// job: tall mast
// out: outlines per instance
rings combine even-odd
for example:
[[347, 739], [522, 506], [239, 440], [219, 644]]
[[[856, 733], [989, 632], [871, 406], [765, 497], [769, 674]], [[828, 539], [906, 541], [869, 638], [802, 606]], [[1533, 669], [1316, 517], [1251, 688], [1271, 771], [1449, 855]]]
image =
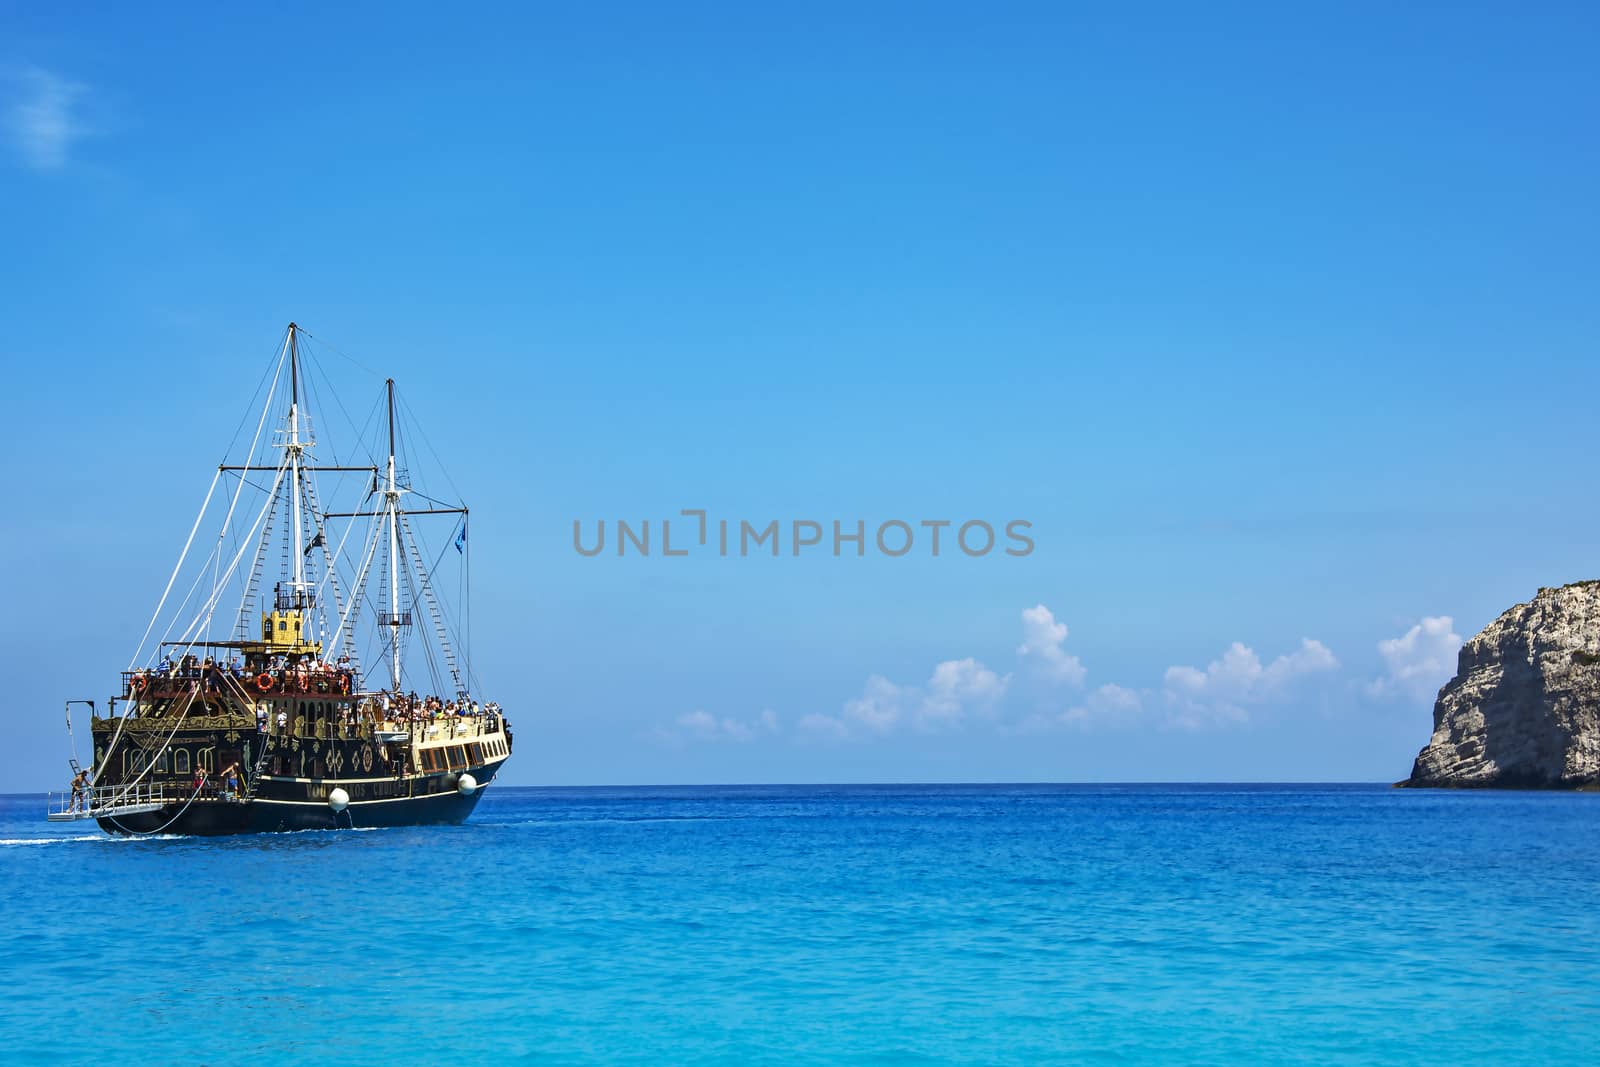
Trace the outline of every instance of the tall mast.
[[297, 349], [297, 325], [291, 321], [288, 328], [291, 377], [291, 403], [288, 427], [288, 450], [291, 468], [290, 494], [291, 498], [293, 550], [292, 555], [293, 577], [291, 589], [296, 598], [296, 606], [301, 606], [300, 598], [305, 587], [302, 541], [300, 479], [302, 445], [299, 436]]
[[389, 541], [391, 662], [392, 691], [399, 692], [401, 683], [401, 653], [400, 649], [401, 617], [399, 610], [398, 562], [399, 541], [397, 528], [399, 491], [396, 480], [394, 437], [394, 381], [390, 377], [386, 382], [388, 417], [389, 452], [387, 466], [386, 509], [388, 513]]

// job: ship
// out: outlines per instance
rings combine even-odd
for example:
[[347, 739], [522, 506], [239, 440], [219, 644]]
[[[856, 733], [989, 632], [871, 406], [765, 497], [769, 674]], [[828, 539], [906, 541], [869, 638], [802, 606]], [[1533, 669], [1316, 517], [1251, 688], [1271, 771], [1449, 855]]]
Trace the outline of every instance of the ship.
[[[416, 417], [399, 417], [393, 377], [381, 379], [366, 424], [358, 429], [334, 391], [322, 341], [291, 322], [262, 377], [255, 398], [265, 397], [243, 456], [225, 454], [133, 657], [103, 711], [90, 699], [65, 702], [72, 786], [51, 798], [47, 819], [58, 822], [92, 820], [109, 833], [128, 836], [215, 835], [459, 824], [468, 818], [513, 751], [512, 725], [499, 702], [484, 699], [470, 657], [470, 545], [466, 504], [413, 477], [410, 462], [424, 453], [437, 457]], [[313, 433], [311, 399], [321, 424], [330, 394], [356, 433], [342, 456]], [[80, 762], [72, 720], [74, 705], [87, 705], [93, 750], [87, 766]], [[220, 513], [223, 515], [208, 557], [196, 534]], [[253, 399], [235, 437], [237, 442], [258, 408]]]

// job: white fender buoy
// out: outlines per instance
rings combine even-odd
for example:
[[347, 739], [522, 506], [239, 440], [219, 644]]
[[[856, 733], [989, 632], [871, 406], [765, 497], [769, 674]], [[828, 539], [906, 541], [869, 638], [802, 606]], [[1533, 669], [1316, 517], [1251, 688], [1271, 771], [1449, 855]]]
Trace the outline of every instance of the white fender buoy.
[[344, 811], [350, 802], [349, 794], [342, 787], [335, 787], [330, 793], [328, 799], [328, 806], [336, 813]]
[[477, 790], [478, 785], [474, 777], [468, 773], [464, 773], [460, 775], [457, 784], [457, 789], [460, 795], [465, 796], [470, 796]]

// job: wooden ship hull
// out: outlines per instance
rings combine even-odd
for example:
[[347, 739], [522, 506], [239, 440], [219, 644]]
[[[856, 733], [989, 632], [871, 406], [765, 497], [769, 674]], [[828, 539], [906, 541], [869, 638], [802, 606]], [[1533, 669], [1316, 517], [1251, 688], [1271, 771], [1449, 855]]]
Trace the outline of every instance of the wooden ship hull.
[[[341, 811], [334, 811], [325, 800], [312, 798], [335, 787], [356, 788], [354, 783], [329, 780], [322, 783], [296, 783], [283, 792], [298, 792], [302, 800], [271, 798], [264, 793], [254, 799], [232, 802], [212, 798], [187, 805], [177, 800], [153, 812], [96, 817], [97, 824], [108, 833], [130, 836], [161, 834], [210, 836], [319, 830], [362, 829], [433, 825], [452, 825], [464, 822], [474, 811], [483, 789], [464, 796], [441, 781], [433, 794], [420, 792], [430, 784], [420, 783], [418, 795], [385, 800], [355, 801]], [[486, 779], [491, 779], [495, 769], [479, 769]]]
[[[368, 781], [341, 779], [268, 781], [252, 799], [230, 800], [213, 795], [188, 803], [178, 798], [154, 811], [96, 817], [97, 824], [108, 833], [127, 836], [161, 834], [210, 836], [319, 830], [361, 829], [461, 824], [473, 813], [487, 783], [492, 781], [501, 761], [470, 770], [480, 784], [471, 794], [460, 794], [449, 775], [409, 780], [401, 786], [406, 795], [354, 800], [365, 791], [386, 791], [394, 780]], [[345, 788], [353, 797], [348, 806], [336, 812], [325, 797], [335, 788]]]

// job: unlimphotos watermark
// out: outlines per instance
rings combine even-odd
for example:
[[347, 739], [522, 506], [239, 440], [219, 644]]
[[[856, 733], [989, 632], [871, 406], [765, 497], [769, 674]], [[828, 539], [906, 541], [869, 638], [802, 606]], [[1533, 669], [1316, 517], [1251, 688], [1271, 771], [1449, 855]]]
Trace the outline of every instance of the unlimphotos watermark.
[[607, 554], [608, 536], [614, 555], [685, 557], [693, 554], [737, 558], [767, 553], [776, 558], [786, 550], [790, 556], [813, 555], [866, 556], [870, 547], [883, 556], [898, 558], [915, 552], [936, 558], [953, 549], [968, 557], [983, 557], [993, 553], [1022, 558], [1034, 552], [1031, 521], [1012, 519], [998, 526], [980, 518], [957, 522], [945, 519], [885, 520], [870, 528], [864, 518], [851, 521], [831, 520], [831, 531], [823, 522], [807, 519], [752, 521], [744, 519], [710, 519], [705, 509], [682, 509], [678, 519], [644, 520], [594, 520], [592, 531], [586, 531], [584, 520], [573, 519], [573, 547], [580, 555], [592, 558]]

